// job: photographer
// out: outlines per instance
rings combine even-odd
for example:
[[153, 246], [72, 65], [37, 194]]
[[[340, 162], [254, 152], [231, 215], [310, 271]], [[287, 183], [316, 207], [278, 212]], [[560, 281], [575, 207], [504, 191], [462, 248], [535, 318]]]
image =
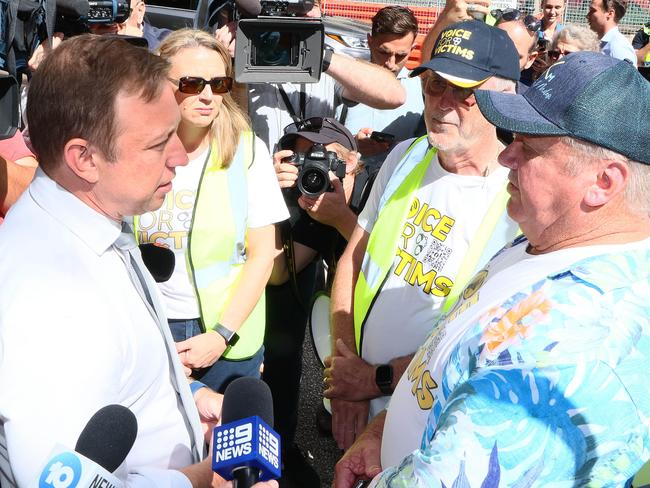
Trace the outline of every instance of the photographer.
[[[316, 116], [334, 117], [336, 106], [342, 98], [365, 104], [374, 108], [389, 109], [401, 106], [406, 98], [404, 89], [389, 70], [373, 64], [333, 53], [330, 49], [326, 49], [323, 58], [323, 73], [317, 83], [258, 83], [249, 85], [248, 103], [249, 111], [254, 131], [264, 141], [271, 151], [282, 135], [282, 128], [293, 122]], [[235, 49], [234, 34], [235, 24], [231, 22], [218, 29], [216, 36], [230, 51], [233, 56]], [[321, 12], [318, 0], [316, 0], [311, 8], [302, 15], [306, 18], [321, 18]]]
[[[321, 256], [327, 264], [329, 280], [333, 276], [336, 261], [343, 250], [368, 195], [374, 176], [359, 164], [356, 143], [353, 135], [335, 119], [314, 117], [301, 124], [289, 124], [278, 144], [280, 150], [273, 155], [275, 169], [291, 214], [284, 231], [284, 243], [290, 258], [284, 253], [277, 256], [271, 278], [267, 287], [267, 326], [265, 336], [265, 367], [263, 376], [273, 392], [276, 429], [283, 439], [283, 481], [298, 486], [319, 486], [317, 474], [307, 463], [293, 442], [296, 426], [302, 362], [302, 347], [307, 319], [307, 309], [315, 291], [324, 284], [317, 279], [320, 267], [317, 258]], [[305, 175], [305, 169], [319, 144], [323, 144], [325, 150], [334, 152], [339, 160], [333, 166], [344, 164], [345, 171], [339, 170], [339, 174], [345, 174], [340, 181], [333, 171], [329, 173], [331, 188], [318, 196], [312, 197], [299, 193], [297, 180]], [[297, 154], [303, 154], [305, 163], [300, 167], [288, 161]]]

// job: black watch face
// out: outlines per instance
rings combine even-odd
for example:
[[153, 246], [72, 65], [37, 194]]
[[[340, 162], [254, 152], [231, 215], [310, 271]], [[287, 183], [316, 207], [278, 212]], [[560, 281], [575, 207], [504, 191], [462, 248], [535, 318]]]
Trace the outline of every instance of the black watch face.
[[229, 340], [228, 342], [228, 346], [235, 346], [239, 339], [239, 337], [237, 333], [233, 333], [233, 334]]
[[392, 382], [393, 371], [391, 366], [386, 364], [387, 365], [381, 365], [377, 367], [376, 374], [376, 383], [379, 385], [390, 385]]

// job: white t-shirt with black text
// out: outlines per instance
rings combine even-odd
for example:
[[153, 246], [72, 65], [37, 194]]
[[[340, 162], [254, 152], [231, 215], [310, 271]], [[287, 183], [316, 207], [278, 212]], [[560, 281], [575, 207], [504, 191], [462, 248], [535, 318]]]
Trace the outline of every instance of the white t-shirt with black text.
[[[370, 311], [364, 327], [361, 357], [371, 364], [384, 364], [395, 358], [414, 353], [427, 337], [467, 252], [470, 242], [475, 235], [489, 207], [506, 182], [508, 169], [500, 167], [487, 176], [463, 176], [445, 171], [434, 154], [419, 189], [414, 193], [407, 219], [398, 224], [402, 230], [391, 271]], [[370, 234], [377, 218], [379, 201], [390, 178], [412, 140], [407, 140], [400, 144], [389, 154], [378, 175], [368, 200], [358, 220], [358, 225]], [[371, 400], [371, 418], [384, 408], [388, 397]], [[496, 253], [505, 242], [489, 242]], [[512, 222], [513, 236], [517, 225]]]

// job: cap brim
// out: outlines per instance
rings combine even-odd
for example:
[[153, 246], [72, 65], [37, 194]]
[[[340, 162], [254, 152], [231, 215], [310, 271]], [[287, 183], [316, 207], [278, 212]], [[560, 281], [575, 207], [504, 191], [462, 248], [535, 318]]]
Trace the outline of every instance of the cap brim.
[[[428, 69], [434, 71], [447, 79], [453, 83], [463, 87], [473, 87], [482, 83], [493, 75], [490, 71], [471, 66], [455, 59], [451, 59], [441, 56], [434, 56], [432, 59], [415, 68], [410, 75], [411, 77], [419, 75]], [[459, 83], [453, 80], [459, 80]]]
[[476, 90], [475, 95], [479, 108], [485, 118], [498, 128], [517, 133], [532, 135], [541, 135], [556, 136], [569, 135], [568, 131], [548, 120], [537, 112], [524, 96], [486, 90]]
[[321, 132], [302, 131], [298, 132], [293, 132], [283, 135], [279, 142], [279, 147], [283, 149], [295, 141], [298, 136], [302, 137], [313, 143], [329, 144], [335, 142], [337, 142], [345, 147], [351, 146], [347, 148], [356, 152], [357, 150], [356, 142], [346, 137], [347, 144], [340, 142], [335, 135], [333, 135], [326, 130], [321, 130]]

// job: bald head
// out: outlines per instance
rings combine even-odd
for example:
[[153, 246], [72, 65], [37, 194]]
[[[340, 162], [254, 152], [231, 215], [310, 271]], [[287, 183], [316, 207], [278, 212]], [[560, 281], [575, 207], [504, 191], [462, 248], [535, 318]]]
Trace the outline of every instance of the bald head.
[[524, 70], [531, 66], [538, 54], [536, 47], [537, 43], [537, 39], [534, 32], [530, 31], [520, 19], [515, 21], [501, 22], [496, 27], [505, 31], [513, 42], [519, 55], [519, 60], [520, 70]]

